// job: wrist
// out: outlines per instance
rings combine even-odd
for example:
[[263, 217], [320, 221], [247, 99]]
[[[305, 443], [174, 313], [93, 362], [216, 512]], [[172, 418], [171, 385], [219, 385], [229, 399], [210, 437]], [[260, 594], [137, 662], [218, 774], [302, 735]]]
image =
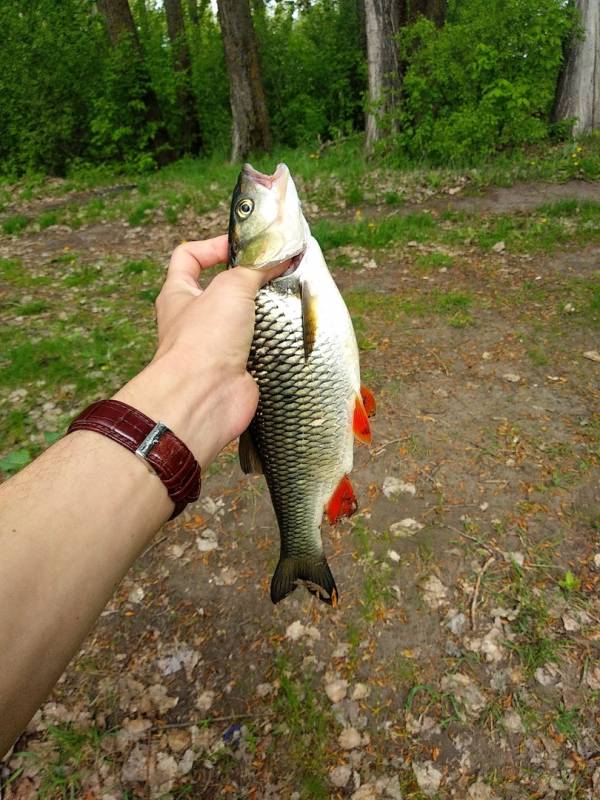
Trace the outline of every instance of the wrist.
[[145, 414], [156, 422], [162, 421], [182, 440], [191, 451], [202, 468], [206, 467], [221, 448], [218, 424], [216, 418], [219, 402], [217, 377], [212, 369], [200, 370], [190, 376], [175, 357], [168, 353], [153, 361], [114, 395], [113, 399], [127, 403]]

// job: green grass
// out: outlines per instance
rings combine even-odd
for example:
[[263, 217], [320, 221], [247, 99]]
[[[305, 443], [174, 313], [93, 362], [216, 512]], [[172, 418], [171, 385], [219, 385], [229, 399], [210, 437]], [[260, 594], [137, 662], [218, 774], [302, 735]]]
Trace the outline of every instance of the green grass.
[[356, 223], [343, 223], [324, 220], [317, 221], [312, 228], [313, 234], [324, 250], [345, 245], [356, 245], [370, 247], [383, 247], [393, 242], [428, 241], [433, 237], [438, 228], [437, 221], [428, 213], [412, 213], [402, 217], [392, 216], [377, 222], [371, 221], [364, 221]]
[[15, 311], [17, 315], [26, 316], [36, 315], [49, 310], [50, 306], [45, 300], [35, 300], [18, 306]]
[[5, 219], [2, 223], [2, 232], [7, 235], [16, 235], [23, 231], [28, 226], [30, 221], [28, 217], [22, 214], [16, 214]]
[[38, 218], [38, 224], [41, 231], [53, 225], [57, 224], [59, 220], [59, 215], [55, 212], [48, 212], [41, 214]]
[[418, 268], [424, 271], [433, 270], [431, 269], [451, 268], [454, 263], [454, 259], [447, 254], [436, 252], [423, 254], [416, 257], [415, 264]]
[[303, 673], [301, 677], [295, 677], [293, 669], [288, 661], [281, 656], [276, 659], [276, 667], [280, 684], [280, 690], [274, 704], [274, 708], [279, 724], [285, 728], [286, 752], [290, 760], [290, 767], [295, 773], [294, 783], [300, 789], [302, 797], [312, 800], [326, 800], [330, 795], [325, 769], [328, 745], [335, 734], [330, 713], [324, 710], [323, 697], [314, 690], [309, 676]]

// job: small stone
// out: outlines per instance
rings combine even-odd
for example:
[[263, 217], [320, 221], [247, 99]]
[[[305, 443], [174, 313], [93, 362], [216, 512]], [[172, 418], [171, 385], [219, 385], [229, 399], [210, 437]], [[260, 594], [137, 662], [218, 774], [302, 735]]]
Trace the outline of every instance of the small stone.
[[129, 593], [128, 597], [128, 601], [131, 603], [137, 604], [141, 603], [144, 598], [145, 594], [144, 589], [140, 586], [135, 586]]
[[411, 537], [420, 531], [425, 526], [412, 518], [406, 518], [398, 522], [392, 524], [389, 529], [390, 533], [398, 538], [407, 538]]
[[521, 378], [518, 374], [514, 373], [507, 373], [503, 375], [504, 380], [505, 380], [512, 383], [516, 383], [520, 382]]
[[287, 627], [286, 632], [286, 638], [296, 641], [301, 638], [301, 636], [305, 634], [306, 628], [298, 619]]
[[353, 727], [347, 727], [339, 734], [338, 741], [339, 745], [344, 749], [349, 750], [357, 748], [361, 746], [362, 741], [360, 733]]
[[429, 797], [433, 797], [436, 793], [441, 783], [442, 777], [442, 773], [434, 767], [433, 762], [430, 761], [421, 763], [413, 762], [412, 769], [420, 789], [423, 793]]
[[388, 550], [387, 553], [387, 557], [392, 561], [396, 563], [397, 563], [401, 560], [401, 556], [394, 550]]
[[596, 553], [593, 558], [593, 563], [594, 567], [596, 570], [600, 570], [600, 553]]
[[502, 253], [505, 249], [505, 242], [503, 241], [498, 241], [492, 246], [492, 250], [497, 253]]
[[503, 722], [504, 726], [508, 732], [515, 734], [521, 733], [525, 732], [520, 715], [514, 711], [509, 711], [504, 715]]
[[425, 602], [430, 608], [435, 609], [446, 603], [446, 599], [448, 590], [435, 575], [429, 575], [421, 584], [421, 588], [423, 592]]
[[378, 794], [375, 787], [370, 782], [359, 787], [351, 796], [351, 800], [376, 800]]
[[218, 549], [217, 535], [215, 531], [209, 528], [208, 528], [203, 531], [201, 535], [196, 538], [196, 547], [201, 552], [209, 552]]
[[348, 682], [345, 680], [335, 680], [325, 685], [325, 692], [333, 704], [338, 703], [346, 696], [347, 692]]
[[563, 310], [567, 313], [574, 313], [575, 311], [575, 307], [572, 302], [568, 302], [563, 306]]
[[378, 268], [378, 266], [377, 262], [373, 259], [369, 259], [369, 260], [365, 262], [364, 267], [369, 270], [373, 270]]
[[341, 765], [336, 767], [329, 772], [329, 778], [331, 783], [338, 788], [342, 788], [346, 786], [351, 776], [352, 770], [350, 766], [346, 765]]
[[481, 356], [482, 359], [485, 360], [491, 360], [492, 358], [492, 354], [488, 351], [484, 351]]
[[596, 350], [591, 350], [583, 353], [583, 357], [587, 359], [595, 362], [600, 363], [600, 353]]
[[447, 622], [447, 626], [455, 636], [460, 636], [466, 627], [467, 621], [465, 614], [461, 612], [459, 612], [450, 617]]
[[362, 683], [357, 683], [352, 693], [351, 698], [352, 700], [356, 701], [364, 699], [370, 694], [370, 688], [366, 684]]
[[410, 494], [414, 496], [416, 493], [416, 488], [414, 484], [405, 482], [394, 476], [387, 476], [384, 480], [382, 487], [383, 494], [388, 498], [390, 498], [401, 493]]
[[487, 502], [482, 502], [479, 507], [481, 511], [486, 511], [489, 507], [489, 503]]
[[257, 685], [256, 690], [256, 694], [261, 698], [265, 697], [274, 691], [274, 686], [270, 683], [262, 683]]
[[474, 784], [472, 784], [467, 793], [468, 800], [497, 800], [497, 795], [492, 790], [490, 786], [486, 784], [479, 778]]

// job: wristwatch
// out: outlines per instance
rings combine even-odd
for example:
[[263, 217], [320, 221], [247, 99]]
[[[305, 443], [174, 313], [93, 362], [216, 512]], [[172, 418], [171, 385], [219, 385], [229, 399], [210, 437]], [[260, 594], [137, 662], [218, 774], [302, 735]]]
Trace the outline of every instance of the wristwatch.
[[138, 410], [121, 401], [113, 400], [103, 400], [91, 404], [70, 423], [67, 434], [79, 430], [89, 430], [99, 433], [120, 444], [144, 461], [148, 468], [160, 478], [175, 506], [171, 519], [179, 515], [188, 503], [197, 500], [201, 486], [201, 468], [188, 447], [162, 422], [155, 422]]

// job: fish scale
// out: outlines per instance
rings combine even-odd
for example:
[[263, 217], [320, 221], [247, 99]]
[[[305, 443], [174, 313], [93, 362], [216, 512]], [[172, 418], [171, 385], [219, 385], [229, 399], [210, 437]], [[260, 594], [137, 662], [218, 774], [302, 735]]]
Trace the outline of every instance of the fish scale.
[[342, 455], [343, 435], [349, 423], [347, 416], [348, 397], [352, 390], [343, 373], [331, 373], [331, 363], [341, 356], [336, 340], [325, 340], [305, 359], [302, 328], [301, 305], [298, 281], [286, 280], [277, 282], [260, 291], [256, 299], [255, 332], [249, 358], [249, 372], [257, 379], [260, 395], [259, 407], [251, 426], [252, 437], [261, 459], [281, 533], [282, 556], [323, 558], [323, 553], [319, 527], [324, 506], [340, 478], [336, 475]]

